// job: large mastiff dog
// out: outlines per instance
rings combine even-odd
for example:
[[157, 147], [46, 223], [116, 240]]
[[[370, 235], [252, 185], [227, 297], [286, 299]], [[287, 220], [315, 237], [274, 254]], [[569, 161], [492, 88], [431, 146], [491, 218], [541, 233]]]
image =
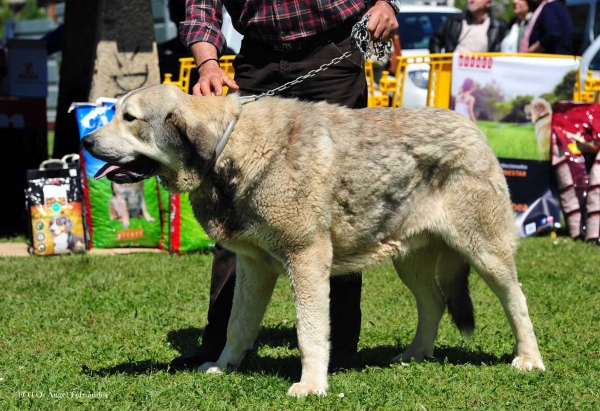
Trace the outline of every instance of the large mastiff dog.
[[237, 253], [237, 280], [226, 346], [217, 362], [199, 367], [211, 373], [235, 369], [255, 341], [278, 275], [284, 273], [290, 278], [296, 303], [297, 328], [302, 364], [301, 381], [292, 385], [288, 395], [326, 394], [329, 351], [329, 276], [355, 271], [391, 258], [400, 277], [416, 297], [419, 324], [413, 342], [393, 360], [416, 361], [432, 356], [439, 323], [446, 306], [461, 331], [468, 333], [474, 329], [473, 312], [466, 279], [471, 265], [499, 298], [516, 338], [514, 368], [527, 370], [544, 368], [515, 267], [516, 229], [509, 194], [501, 168], [484, 135], [473, 123], [454, 111], [433, 108], [352, 110], [329, 104], [268, 97], [244, 104], [236, 94], [225, 97], [192, 97], [174, 86], [160, 85], [133, 91], [118, 101], [113, 121], [82, 139], [84, 146], [92, 155], [108, 163], [96, 175], [120, 183], [132, 183], [158, 174], [166, 189], [176, 192], [189, 192], [195, 215], [211, 238]]

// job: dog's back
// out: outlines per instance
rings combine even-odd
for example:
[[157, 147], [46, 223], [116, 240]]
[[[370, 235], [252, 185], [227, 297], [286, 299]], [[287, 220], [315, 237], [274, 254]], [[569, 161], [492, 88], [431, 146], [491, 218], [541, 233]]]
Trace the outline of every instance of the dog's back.
[[[316, 205], [328, 207], [314, 214], [330, 220], [328, 224], [334, 250], [333, 273], [349, 272], [384, 259], [407, 253], [430, 236], [444, 237], [453, 242], [458, 241], [458, 230], [478, 230], [474, 225], [489, 226], [492, 219], [504, 221], [502, 236], [515, 240], [515, 227], [506, 182], [497, 160], [484, 135], [472, 122], [453, 111], [429, 108], [415, 109], [375, 109], [351, 110], [324, 104], [304, 104], [302, 117], [294, 116], [294, 127], [289, 128], [288, 143], [277, 161], [284, 162], [289, 174], [283, 177], [280, 173], [267, 175], [260, 189], [274, 192], [284, 185], [292, 192], [306, 192], [305, 199], [299, 198], [299, 210]], [[278, 113], [285, 117], [287, 109], [298, 110], [293, 104], [278, 100]], [[307, 223], [304, 217], [298, 217], [297, 226], [300, 232]]]

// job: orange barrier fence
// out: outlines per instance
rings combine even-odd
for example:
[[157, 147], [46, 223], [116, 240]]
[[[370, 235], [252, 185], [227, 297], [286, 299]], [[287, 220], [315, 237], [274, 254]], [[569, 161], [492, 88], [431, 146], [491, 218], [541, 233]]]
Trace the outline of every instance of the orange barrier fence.
[[[415, 56], [403, 56], [397, 57], [398, 63], [393, 77], [389, 77], [389, 72], [383, 71], [377, 90], [371, 61], [365, 62], [365, 71], [368, 89], [368, 107], [401, 107], [403, 94], [410, 66], [414, 64], [429, 65], [429, 75], [426, 105], [434, 107], [450, 108], [450, 93], [452, 73], [452, 53]], [[591, 102], [600, 100], [600, 77], [595, 77], [593, 72], [589, 71], [583, 87], [579, 86], [579, 73], [574, 89], [573, 98], [576, 101]], [[190, 87], [190, 71], [196, 67], [193, 58], [180, 58], [180, 67], [178, 79], [173, 81], [173, 75], [169, 73], [165, 74], [163, 84], [172, 84], [181, 88], [184, 92], [189, 93]], [[489, 57], [525, 56], [529, 57], [574, 58], [571, 56], [564, 56], [537, 54], [477, 53], [476, 56]], [[235, 55], [226, 55], [221, 57], [219, 61], [222, 68], [233, 78], [234, 77], [233, 60]], [[227, 92], [226, 86], [223, 93]]]

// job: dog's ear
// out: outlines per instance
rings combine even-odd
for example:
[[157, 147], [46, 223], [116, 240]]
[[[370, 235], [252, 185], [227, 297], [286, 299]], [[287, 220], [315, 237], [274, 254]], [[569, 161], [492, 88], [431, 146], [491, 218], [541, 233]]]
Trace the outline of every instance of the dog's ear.
[[71, 219], [67, 217], [65, 217], [66, 221], [66, 223], [67, 231], [70, 232], [73, 225], [73, 223]]
[[166, 115], [165, 124], [177, 134], [186, 152], [191, 154], [192, 159], [196, 165], [207, 164], [211, 162], [213, 158], [215, 145], [218, 138], [211, 130], [202, 123], [201, 119], [191, 115], [187, 115], [180, 107], [175, 107]]
[[538, 113], [538, 115], [542, 115], [548, 112], [548, 109], [544, 103], [540, 101], [536, 103], [535, 108]]

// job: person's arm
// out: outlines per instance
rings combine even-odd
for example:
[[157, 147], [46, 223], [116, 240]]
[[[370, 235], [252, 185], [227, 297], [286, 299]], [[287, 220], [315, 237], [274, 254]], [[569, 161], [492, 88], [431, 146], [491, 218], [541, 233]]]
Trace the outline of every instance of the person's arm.
[[391, 5], [384, 1], [377, 1], [374, 6], [370, 8], [367, 12], [370, 16], [367, 27], [371, 35], [371, 40], [381, 40], [382, 42], [386, 42], [391, 39], [398, 31], [398, 22], [394, 11]]
[[542, 47], [541, 46], [540, 41], [536, 41], [536, 42], [530, 45], [527, 50], [528, 53], [542, 53], [543, 51]]
[[539, 50], [549, 53], [553, 53], [562, 34], [562, 28], [559, 13], [555, 6], [562, 7], [563, 5], [550, 3], [545, 5], [539, 17], [543, 26], [543, 35], [539, 41]]
[[226, 48], [226, 41], [220, 30], [223, 21], [221, 0], [186, 0], [186, 20], [180, 24], [180, 39], [190, 50], [198, 67], [199, 78], [192, 90], [193, 95], [222, 95], [223, 86], [227, 86], [234, 91], [240, 88], [219, 65], [218, 56]]
[[471, 95], [468, 101], [469, 115], [472, 122], [476, 123], [476, 118], [474, 114], [474, 106], [475, 98], [472, 96]]

